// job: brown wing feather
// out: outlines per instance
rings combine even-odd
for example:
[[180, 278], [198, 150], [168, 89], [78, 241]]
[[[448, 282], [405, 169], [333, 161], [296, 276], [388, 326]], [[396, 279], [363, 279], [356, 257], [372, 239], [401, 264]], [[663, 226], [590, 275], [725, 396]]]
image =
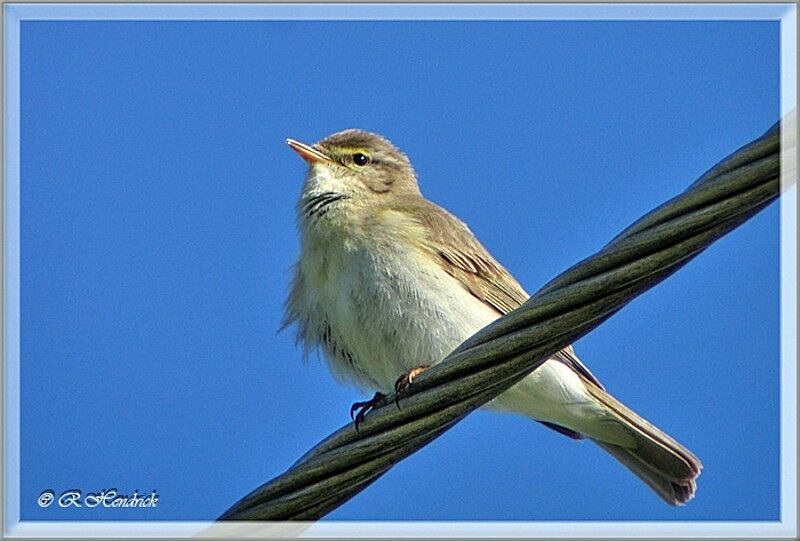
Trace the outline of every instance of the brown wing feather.
[[573, 347], [570, 345], [556, 353], [553, 357], [569, 366], [581, 375], [588, 381], [600, 389], [605, 390], [604, 386], [599, 381], [580, 360], [575, 353]]
[[[503, 315], [517, 308], [530, 297], [516, 280], [486, 249], [463, 222], [442, 208], [422, 198], [415, 198], [404, 203], [405, 210], [412, 210], [411, 214], [417, 216], [428, 234], [429, 245], [434, 250], [443, 269], [457, 280], [474, 296], [497, 311], [499, 315]], [[604, 390], [602, 384], [577, 357], [572, 346], [567, 346], [552, 357], [569, 366], [591, 383]]]
[[493, 308], [501, 315], [508, 313], [521, 305], [530, 297], [513, 277], [480, 243], [465, 224], [445, 210], [423, 199], [417, 214], [428, 233], [430, 246], [435, 251], [443, 270], [458, 280], [472, 294]]

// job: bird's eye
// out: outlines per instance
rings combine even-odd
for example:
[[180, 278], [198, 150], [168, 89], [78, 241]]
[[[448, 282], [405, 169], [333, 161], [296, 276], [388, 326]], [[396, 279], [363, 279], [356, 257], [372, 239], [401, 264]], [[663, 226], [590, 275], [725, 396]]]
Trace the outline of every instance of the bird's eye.
[[370, 161], [369, 157], [362, 153], [355, 153], [353, 156], [353, 160], [354, 164], [359, 166], [363, 166], [367, 165]]

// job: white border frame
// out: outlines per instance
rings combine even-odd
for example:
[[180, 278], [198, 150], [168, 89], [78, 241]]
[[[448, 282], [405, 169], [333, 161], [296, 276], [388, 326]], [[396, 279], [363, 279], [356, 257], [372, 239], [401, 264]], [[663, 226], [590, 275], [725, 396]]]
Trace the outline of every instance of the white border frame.
[[[781, 20], [781, 117], [796, 107], [797, 57], [797, 8], [795, 4], [769, 4], [316, 4], [5, 4], [4, 9], [4, 200], [3, 349], [4, 417], [4, 536], [25, 537], [179, 537], [197, 535], [220, 537], [238, 536], [281, 537], [298, 535], [306, 537], [586, 537], [720, 537], [724, 538], [769, 537], [795, 538], [797, 534], [797, 214], [797, 189], [794, 179], [783, 178], [783, 194], [780, 200], [781, 226], [781, 520], [765, 522], [743, 521], [626, 522], [405, 522], [229, 523], [166, 521], [139, 522], [59, 521], [20, 521], [19, 311], [20, 127], [20, 23], [25, 20], [389, 20]], [[789, 170], [789, 163], [796, 164], [796, 148], [785, 155], [782, 170]]]

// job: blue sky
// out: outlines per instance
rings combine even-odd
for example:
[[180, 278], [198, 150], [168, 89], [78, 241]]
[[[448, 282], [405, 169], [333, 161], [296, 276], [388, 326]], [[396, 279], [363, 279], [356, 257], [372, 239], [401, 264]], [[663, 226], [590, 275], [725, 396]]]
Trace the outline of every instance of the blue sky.
[[[766, 130], [779, 116], [778, 22], [267, 21], [245, 22], [23, 21], [21, 36], [21, 501], [22, 519], [211, 520], [256, 486], [282, 472], [310, 447], [348, 420], [349, 405], [365, 396], [335, 382], [322, 361], [303, 364], [291, 332], [278, 333], [291, 265], [299, 252], [293, 213], [306, 165], [283, 143], [287, 136], [311, 142], [344, 128], [357, 127], [384, 133], [412, 158], [425, 195], [459, 215], [530, 292], [599, 248], [639, 216], [676, 194], [721, 158]], [[775, 204], [577, 343], [577, 352], [613, 394], [694, 451], [705, 464], [696, 498], [685, 508], [669, 508], [628, 472], [590, 442], [575, 442], [526, 419], [478, 411], [329, 516], [329, 520], [388, 519], [451, 520], [773, 520], [779, 518], [779, 212]], [[156, 510], [40, 509], [35, 500], [44, 489], [92, 492], [113, 487], [124, 493], [158, 491]]]

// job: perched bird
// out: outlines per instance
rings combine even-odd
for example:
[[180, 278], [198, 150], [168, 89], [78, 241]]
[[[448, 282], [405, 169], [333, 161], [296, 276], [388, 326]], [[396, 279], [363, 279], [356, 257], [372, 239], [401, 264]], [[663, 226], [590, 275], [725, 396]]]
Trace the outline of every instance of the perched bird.
[[[360, 417], [388, 391], [407, 387], [419, 372], [441, 360], [472, 334], [525, 302], [530, 296], [506, 269], [491, 256], [462, 221], [422, 196], [410, 159], [382, 136], [360, 130], [345, 130], [311, 145], [288, 139], [287, 144], [309, 163], [297, 210], [301, 246], [286, 306], [285, 325], [296, 324], [298, 340], [307, 352], [320, 348], [338, 379], [353, 383], [366, 391], [379, 391], [373, 400], [354, 404]], [[589, 438], [621, 462], [670, 505], [683, 504], [693, 497], [701, 463], [691, 452], [612, 397], [576, 355], [570, 345], [488, 404], [488, 408], [522, 414], [574, 439]]]

